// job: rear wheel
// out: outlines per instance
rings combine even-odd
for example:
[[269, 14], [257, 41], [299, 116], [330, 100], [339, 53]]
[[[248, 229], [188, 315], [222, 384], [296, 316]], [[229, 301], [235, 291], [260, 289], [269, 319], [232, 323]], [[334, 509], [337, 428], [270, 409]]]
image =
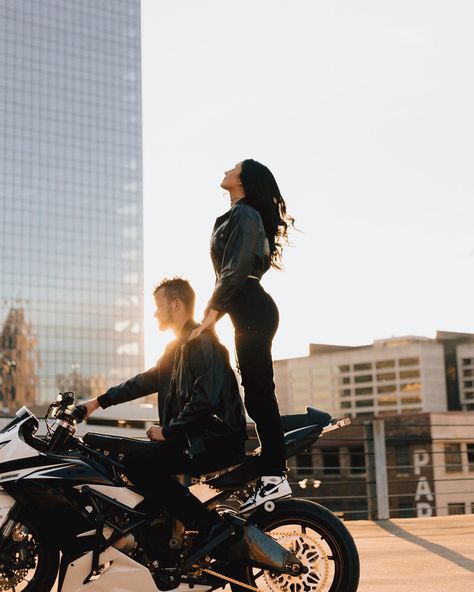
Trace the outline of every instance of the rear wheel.
[[49, 592], [53, 586], [57, 575], [59, 562], [59, 552], [52, 542], [31, 523], [25, 520], [19, 520], [13, 528], [0, 553], [0, 591], [29, 592]]
[[[274, 573], [259, 568], [243, 567], [231, 575], [236, 579], [266, 592], [355, 592], [358, 586], [359, 576], [359, 559], [357, 550], [351, 535], [343, 523], [330, 511], [316, 503], [304, 500], [291, 499], [275, 502], [275, 508], [271, 513], [259, 508], [248, 520], [263, 530], [284, 547], [293, 552], [306, 568], [305, 572], [297, 576]], [[242, 592], [247, 589], [232, 583], [233, 592]]]

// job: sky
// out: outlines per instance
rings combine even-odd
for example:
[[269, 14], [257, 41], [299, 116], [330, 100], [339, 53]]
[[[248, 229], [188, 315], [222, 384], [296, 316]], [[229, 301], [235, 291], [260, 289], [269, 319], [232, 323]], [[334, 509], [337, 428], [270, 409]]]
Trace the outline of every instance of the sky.
[[[163, 277], [178, 275], [188, 278], [197, 292], [196, 320], [200, 320], [215, 283], [209, 255], [209, 238], [215, 218], [228, 210], [229, 200], [219, 185], [225, 171], [244, 158], [255, 158], [272, 169], [297, 227], [284, 254], [284, 272], [269, 271], [261, 282], [280, 307], [280, 326], [272, 348], [275, 359], [307, 355], [309, 342], [357, 345], [392, 336], [415, 335], [434, 337], [436, 330], [474, 332], [474, 80], [473, 73], [474, 37], [472, 33], [474, 6], [471, 1], [403, 0], [393, 2], [341, 0], [337, 2], [313, 0], [142, 0], [143, 155], [145, 263], [145, 346], [147, 365], [153, 364], [171, 335], [158, 333], [153, 317], [152, 287]], [[233, 352], [231, 324], [226, 317], [217, 325], [220, 337]]]

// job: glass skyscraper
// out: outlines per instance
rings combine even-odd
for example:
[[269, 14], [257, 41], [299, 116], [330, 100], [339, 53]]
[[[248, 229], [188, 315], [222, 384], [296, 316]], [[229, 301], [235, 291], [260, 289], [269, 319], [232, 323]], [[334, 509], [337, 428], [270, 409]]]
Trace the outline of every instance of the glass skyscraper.
[[84, 397], [94, 396], [143, 369], [143, 275], [140, 11], [140, 0], [0, 0], [0, 397], [0, 407], [14, 409], [20, 405], [52, 400], [59, 390], [75, 390]]

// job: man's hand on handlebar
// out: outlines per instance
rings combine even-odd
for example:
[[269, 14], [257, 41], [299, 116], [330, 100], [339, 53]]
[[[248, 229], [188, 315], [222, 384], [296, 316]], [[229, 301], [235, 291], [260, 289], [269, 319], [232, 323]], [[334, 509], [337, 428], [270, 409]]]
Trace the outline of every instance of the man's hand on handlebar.
[[87, 411], [85, 417], [84, 415], [84, 419], [86, 419], [96, 410], [100, 407], [97, 398], [96, 398], [85, 401], [80, 403], [86, 408]]

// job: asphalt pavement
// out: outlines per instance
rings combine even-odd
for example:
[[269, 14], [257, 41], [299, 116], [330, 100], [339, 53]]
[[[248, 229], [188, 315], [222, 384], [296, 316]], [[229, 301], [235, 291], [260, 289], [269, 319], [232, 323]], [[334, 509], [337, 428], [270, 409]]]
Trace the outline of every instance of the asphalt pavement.
[[390, 520], [381, 522], [361, 521], [346, 522], [354, 538], [359, 551], [361, 564], [361, 577], [358, 592], [474, 592], [474, 514], [454, 516]]

